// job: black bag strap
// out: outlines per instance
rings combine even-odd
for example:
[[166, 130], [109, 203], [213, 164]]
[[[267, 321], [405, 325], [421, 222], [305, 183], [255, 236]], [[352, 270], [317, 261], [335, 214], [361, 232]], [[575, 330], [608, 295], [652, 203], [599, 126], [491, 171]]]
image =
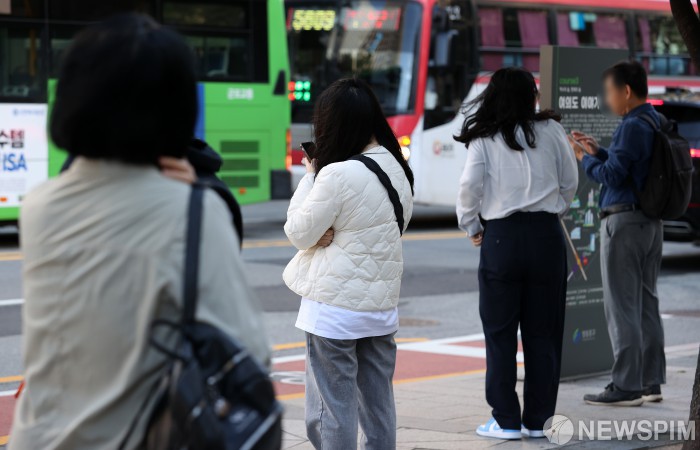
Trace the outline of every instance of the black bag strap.
[[402, 236], [404, 229], [404, 222], [403, 207], [401, 203], [399, 194], [393, 186], [389, 177], [382, 169], [376, 161], [367, 156], [361, 154], [348, 158], [351, 160], [356, 160], [361, 162], [371, 171], [376, 175], [381, 183], [387, 191], [390, 200], [393, 206], [400, 233]]
[[195, 322], [195, 317], [197, 305], [198, 279], [199, 263], [199, 250], [201, 239], [201, 234], [203, 203], [203, 198], [205, 190], [204, 186], [196, 183], [192, 185], [188, 209], [184, 269], [183, 296], [183, 315], [182, 317], [183, 325], [191, 324]]
[[[639, 117], [650, 126], [655, 133], [662, 133], [662, 127], [669, 122], [663, 114], [657, 113], [659, 120], [660, 125], [658, 125], [650, 113], [642, 113]], [[642, 196], [642, 192], [637, 186], [631, 174], [628, 174], [626, 181], [627, 186], [631, 187], [633, 190], [637, 201], [641, 201], [640, 200]]]
[[639, 117], [652, 127], [653, 130], [657, 132], [660, 131], [660, 127], [656, 122], [651, 116], [651, 115], [647, 113], [642, 113]]
[[[201, 232], [201, 220], [203, 208], [203, 199], [205, 186], [196, 183], [192, 185], [188, 207], [187, 224], [185, 249], [183, 303], [182, 325], [186, 325], [194, 322], [197, 304], [198, 268], [199, 264], [199, 248]], [[131, 422], [118, 448], [123, 450], [130, 440], [150, 400], [162, 387], [162, 380], [155, 383], [149, 391]], [[177, 325], [172, 323], [173, 327]]]

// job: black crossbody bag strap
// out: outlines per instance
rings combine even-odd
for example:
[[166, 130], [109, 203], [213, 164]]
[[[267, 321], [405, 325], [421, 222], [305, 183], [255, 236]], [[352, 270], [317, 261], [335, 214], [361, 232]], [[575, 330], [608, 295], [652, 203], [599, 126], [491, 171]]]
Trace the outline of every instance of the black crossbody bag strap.
[[650, 125], [655, 132], [659, 131], [660, 129], [659, 125], [657, 125], [653, 118], [649, 114], [645, 113], [639, 116], [643, 121]]
[[[630, 172], [625, 181], [626, 185], [632, 189], [638, 202], [641, 197], [642, 193], [637, 186]], [[652, 129], [655, 133], [660, 132], [660, 128], [653, 119], [650, 114], [644, 113], [639, 116], [644, 122], [651, 126]], [[662, 121], [662, 119], [659, 120]]]
[[198, 279], [199, 264], [202, 221], [203, 201], [205, 187], [196, 183], [192, 185], [188, 209], [186, 239], [184, 276], [183, 285], [183, 313], [182, 320], [184, 325], [193, 324], [195, 320], [197, 305]]
[[[199, 260], [199, 246], [200, 242], [204, 192], [206, 188], [202, 185], [195, 183], [192, 187], [188, 206], [187, 225], [185, 241], [185, 247], [183, 303], [182, 325], [186, 325], [195, 321], [197, 302], [198, 272]], [[138, 423], [143, 415], [146, 406], [150, 400], [160, 389], [163, 383], [159, 380], [149, 391], [138, 410], [118, 448], [121, 450], [125, 449], [133, 434]]]
[[389, 176], [384, 172], [376, 161], [364, 155], [357, 155], [350, 158], [350, 160], [356, 160], [361, 162], [371, 171], [376, 175], [381, 183], [387, 191], [390, 200], [393, 206], [400, 233], [402, 236], [404, 229], [404, 222], [403, 207], [398, 193], [391, 183]]

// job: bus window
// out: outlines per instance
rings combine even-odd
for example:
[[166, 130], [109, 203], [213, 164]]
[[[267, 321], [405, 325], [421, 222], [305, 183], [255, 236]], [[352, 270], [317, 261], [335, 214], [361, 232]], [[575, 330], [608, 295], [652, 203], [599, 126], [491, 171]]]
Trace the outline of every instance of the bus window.
[[415, 100], [415, 89], [422, 8], [417, 2], [389, 0], [381, 3], [369, 0], [350, 0], [341, 4], [326, 3], [321, 6], [305, 3], [287, 3], [287, 25], [291, 78], [289, 95], [292, 102], [292, 118], [294, 122], [303, 123], [309, 121], [315, 97], [334, 81], [340, 78], [355, 75], [363, 79], [371, 85], [387, 115], [405, 114], [414, 108]]
[[519, 44], [523, 50], [522, 63], [520, 65], [530, 71], [539, 71], [539, 50], [542, 45], [548, 45], [551, 43], [550, 38], [548, 16], [547, 11], [521, 10], [517, 10], [517, 19], [520, 40]]
[[624, 49], [629, 48], [626, 27], [626, 22], [623, 16], [615, 15], [601, 15], [597, 16], [593, 24], [593, 28], [597, 47], [607, 48]]
[[63, 56], [69, 47], [75, 35], [80, 31], [80, 27], [62, 27], [56, 26], [50, 28], [49, 49], [50, 54], [48, 59], [50, 64], [49, 71], [49, 78], [58, 78], [59, 70]]
[[252, 78], [250, 71], [252, 67], [250, 59], [250, 46], [247, 36], [235, 37], [197, 36], [186, 35], [185, 37], [195, 53], [197, 70], [201, 79], [221, 79], [246, 81]]
[[547, 11], [537, 10], [506, 8], [480, 8], [479, 13], [481, 25], [482, 67], [486, 70], [494, 70], [506, 66], [519, 66], [535, 72], [539, 70], [539, 47], [551, 44], [548, 17]]
[[482, 56], [482, 62], [481, 67], [485, 70], [490, 71], [494, 71], [504, 66], [503, 52], [505, 48], [505, 39], [502, 9], [498, 8], [480, 8], [478, 12], [479, 16], [481, 41], [480, 46], [480, 53]]
[[12, 26], [0, 25], [0, 70], [0, 97], [3, 101], [36, 102], [45, 101], [46, 85], [45, 73], [41, 63], [43, 61], [40, 29], [32, 26]]
[[629, 48], [627, 33], [626, 21], [623, 15], [574, 12], [558, 13], [557, 18], [559, 45], [582, 46], [593, 46], [605, 48], [625, 49]]
[[557, 38], [558, 45], [563, 46], [567, 46], [574, 47], [579, 46], [579, 40], [578, 33], [571, 28], [570, 23], [569, 14], [560, 12], [556, 16], [558, 40]]
[[420, 26], [420, 5], [410, 2], [403, 8], [387, 3], [383, 10], [377, 10], [368, 2], [362, 1], [356, 5], [340, 8], [340, 27], [330, 36], [329, 47], [336, 50], [332, 64], [328, 65], [327, 69], [331, 77], [335, 79], [354, 74], [368, 82], [376, 93], [386, 113], [391, 115], [412, 110], [415, 99], [414, 89]]
[[254, 1], [239, 1], [209, 0], [202, 2], [191, 0], [166, 0], [163, 4], [163, 23], [175, 26], [184, 36], [194, 51], [199, 78], [203, 80], [218, 81], [265, 82], [269, 81], [268, 53], [266, 19], [267, 15], [266, 2]]
[[13, 17], [30, 18], [42, 18], [45, 16], [44, 5], [44, 0], [0, 0], [0, 17], [1, 19], [5, 14]]
[[149, 14], [153, 14], [154, 9], [152, 3], [147, 0], [115, 0], [107, 1], [85, 0], [57, 1], [48, 1], [49, 7], [49, 14], [50, 18], [55, 20], [78, 21], [94, 21], [103, 19], [113, 14], [130, 11], [134, 11]]
[[217, 27], [248, 28], [248, 2], [241, 1], [237, 2], [211, 1], [204, 2], [180, 1], [174, 1], [165, 1], [163, 5], [163, 19], [165, 23], [176, 25], [191, 25]]
[[473, 68], [470, 65], [470, 49], [471, 39], [469, 9], [466, 2], [459, 0], [453, 0], [433, 9], [431, 39], [425, 100], [424, 128], [427, 129], [444, 124], [452, 120], [459, 111], [470, 87], [469, 78]]
[[636, 48], [638, 57], [642, 60], [651, 74], [658, 75], [687, 75], [690, 65], [687, 58], [685, 45], [672, 17], [658, 16], [645, 17], [641, 16], [637, 18]]

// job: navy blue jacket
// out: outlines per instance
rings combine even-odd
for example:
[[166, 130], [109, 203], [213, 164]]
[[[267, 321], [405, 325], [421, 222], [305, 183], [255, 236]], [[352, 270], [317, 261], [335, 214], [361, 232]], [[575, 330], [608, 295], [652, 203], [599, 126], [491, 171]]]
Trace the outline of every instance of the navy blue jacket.
[[640, 115], [649, 114], [659, 126], [660, 120], [654, 108], [648, 104], [643, 104], [630, 111], [623, 119], [613, 136], [611, 144], [608, 148], [600, 148], [596, 156], [585, 155], [582, 162], [583, 166], [588, 177], [603, 185], [599, 201], [600, 208], [613, 205], [638, 203], [634, 190], [627, 180], [631, 176], [638, 190], [642, 190], [648, 174], [650, 161], [654, 144], [654, 130]]

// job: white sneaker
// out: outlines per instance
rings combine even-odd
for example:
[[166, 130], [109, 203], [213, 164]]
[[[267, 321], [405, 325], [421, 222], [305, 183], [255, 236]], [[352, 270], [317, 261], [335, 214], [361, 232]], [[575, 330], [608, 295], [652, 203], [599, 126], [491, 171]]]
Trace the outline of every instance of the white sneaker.
[[502, 429], [493, 417], [485, 424], [481, 425], [476, 429], [476, 433], [481, 436], [493, 438], [504, 439], [508, 440], [517, 439], [521, 439], [522, 435], [521, 430], [509, 429]]
[[521, 427], [521, 433], [524, 437], [533, 438], [544, 438], [545, 436], [544, 430], [530, 430], [523, 425]]

